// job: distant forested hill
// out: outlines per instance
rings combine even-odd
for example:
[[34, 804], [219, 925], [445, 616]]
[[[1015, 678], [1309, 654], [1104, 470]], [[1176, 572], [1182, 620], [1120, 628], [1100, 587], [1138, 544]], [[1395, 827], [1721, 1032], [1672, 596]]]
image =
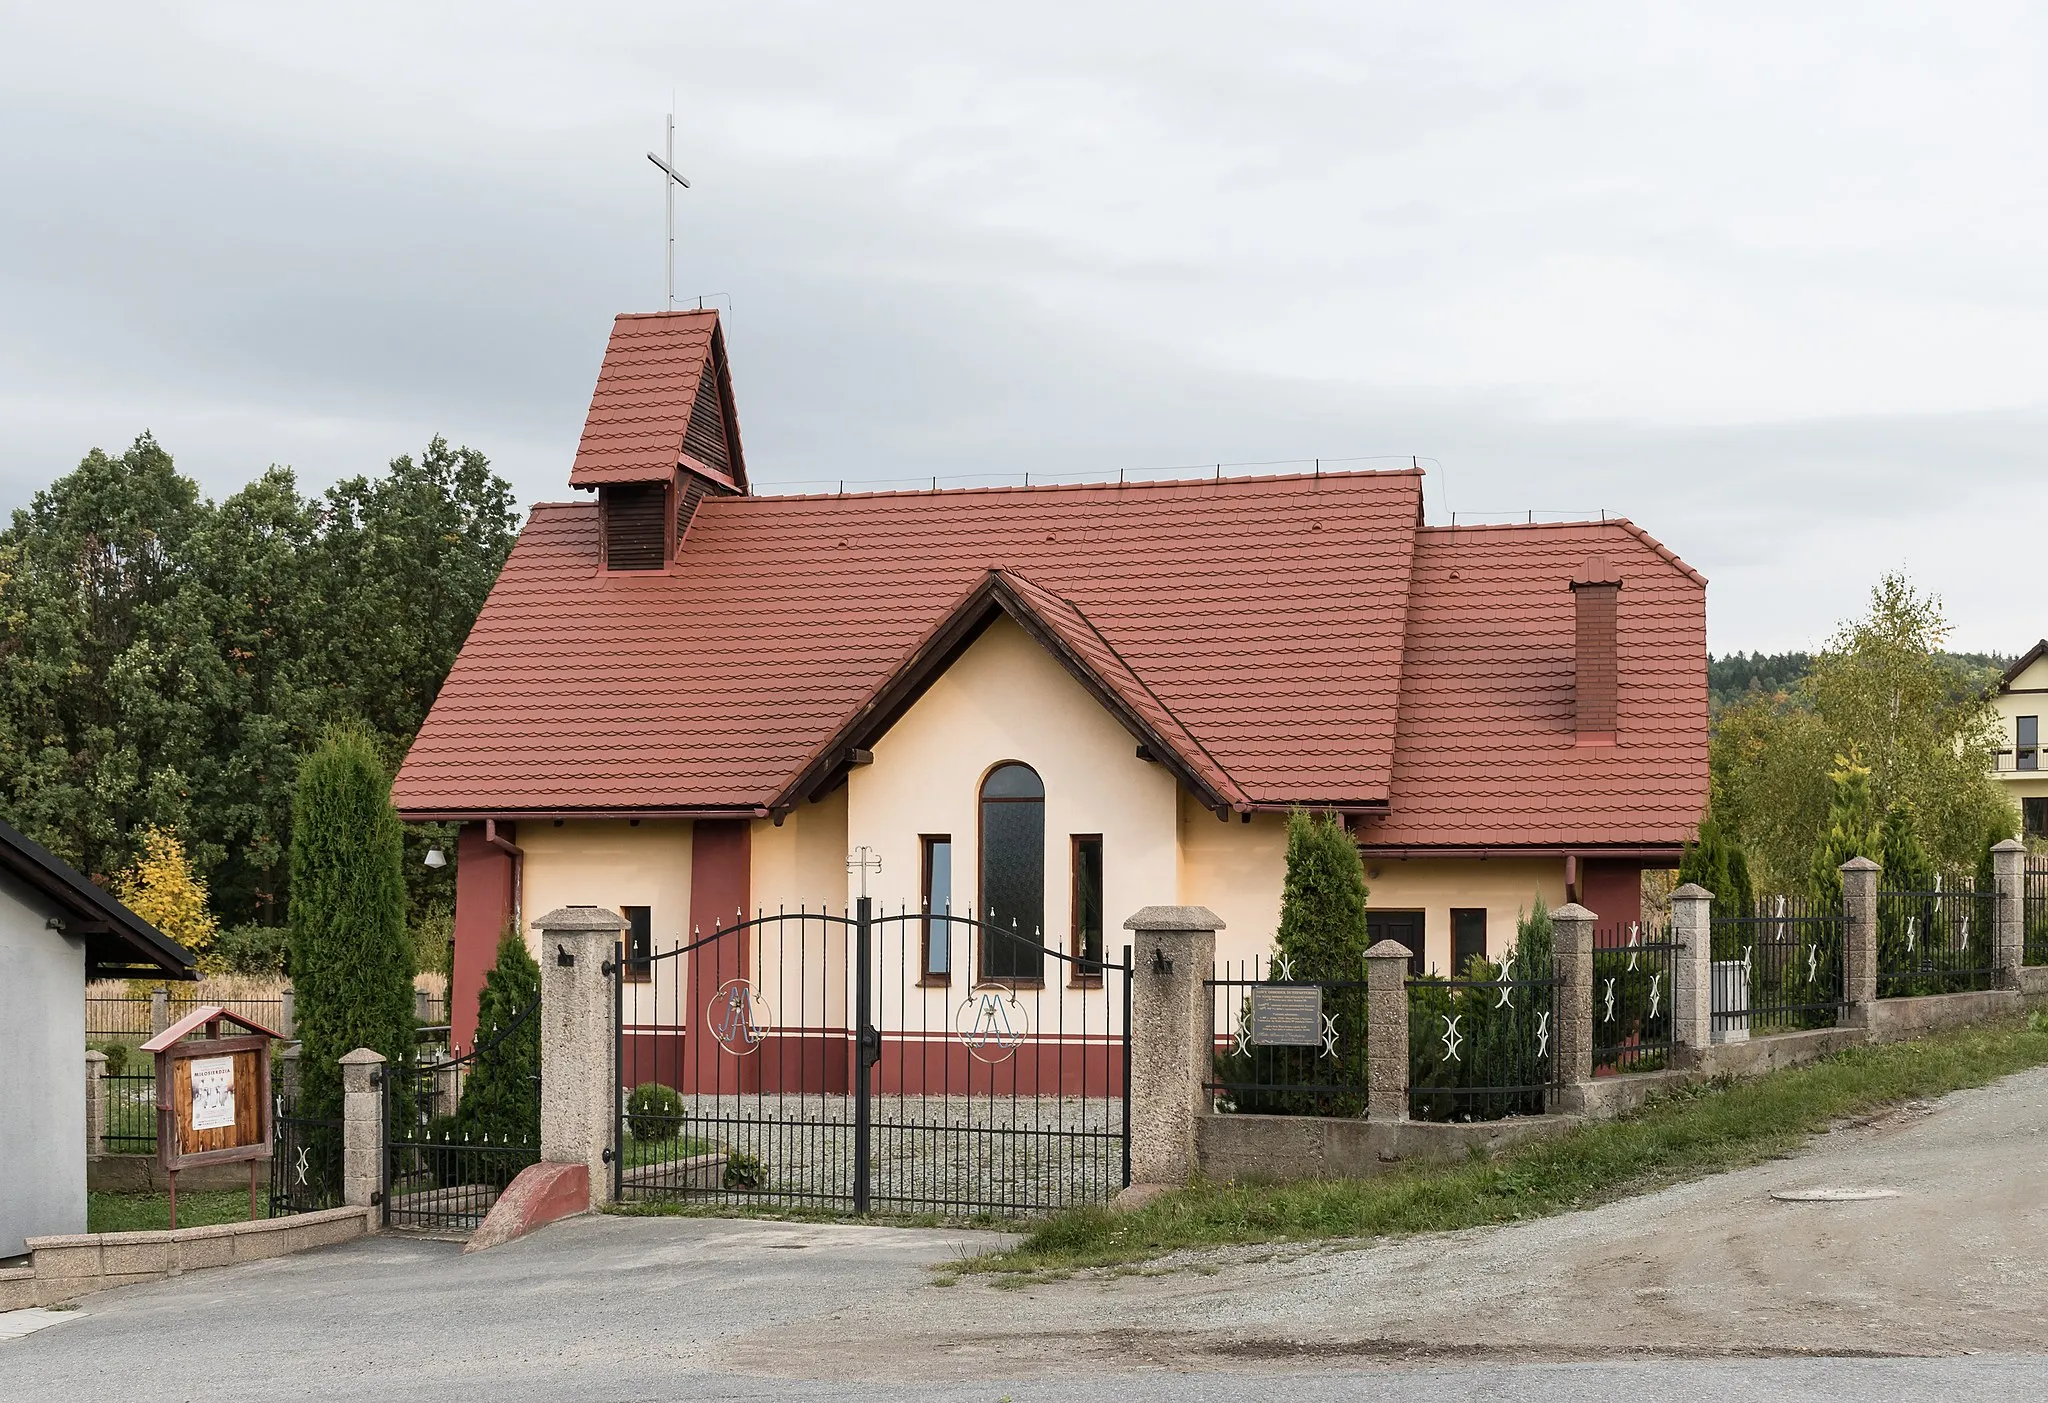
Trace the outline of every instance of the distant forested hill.
[[[1711, 710], [1717, 715], [1722, 708], [1753, 693], [1769, 694], [1792, 691], [1812, 666], [1812, 655], [1804, 652], [1770, 654], [1737, 652], [1708, 659], [1708, 676]], [[1992, 686], [2014, 658], [1996, 654], [1974, 653], [1943, 654], [1957, 665], [1961, 685], [1980, 688]]]

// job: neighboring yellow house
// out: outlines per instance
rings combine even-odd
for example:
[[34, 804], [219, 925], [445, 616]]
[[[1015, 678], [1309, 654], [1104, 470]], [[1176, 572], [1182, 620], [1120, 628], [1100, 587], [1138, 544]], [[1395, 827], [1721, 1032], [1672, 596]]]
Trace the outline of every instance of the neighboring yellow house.
[[[1705, 580], [1626, 521], [1445, 529], [1423, 525], [1419, 473], [1325, 473], [1178, 482], [779, 497], [750, 492], [716, 313], [620, 318], [570, 479], [599, 500], [536, 507], [398, 776], [393, 797], [407, 818], [461, 821], [453, 1015], [459, 1042], [503, 924], [567, 905], [602, 905], [625, 915], [628, 976], [744, 913], [843, 911], [864, 892], [901, 918], [882, 935], [882, 1027], [896, 1037], [976, 1014], [982, 989], [1042, 988], [1041, 1025], [1101, 1018], [1071, 992], [1096, 988], [1126, 942], [1122, 921], [1143, 906], [1205, 906], [1223, 918], [1218, 958], [1260, 964], [1279, 921], [1289, 809], [1335, 810], [1356, 835], [1370, 875], [1373, 935], [1398, 937], [1437, 970], [1508, 948], [1518, 912], [1576, 898], [1616, 925], [1637, 918], [1641, 870], [1675, 865], [1706, 797]], [[721, 993], [725, 1031], [843, 1020], [847, 949], [800, 918], [754, 936], [729, 965], [690, 969], [689, 1008], [645, 981], [621, 995], [626, 1024], [662, 1028], [705, 1011], [704, 980]], [[949, 932], [948, 911], [1017, 930], [1021, 947]]]
[[1994, 701], [2003, 729], [2003, 742], [1996, 759], [1996, 775], [2021, 810], [2025, 835], [2031, 839], [2048, 838], [2048, 750], [2043, 750], [2048, 737], [2043, 730], [2043, 720], [2048, 717], [2048, 640], [2039, 641], [2003, 674]]

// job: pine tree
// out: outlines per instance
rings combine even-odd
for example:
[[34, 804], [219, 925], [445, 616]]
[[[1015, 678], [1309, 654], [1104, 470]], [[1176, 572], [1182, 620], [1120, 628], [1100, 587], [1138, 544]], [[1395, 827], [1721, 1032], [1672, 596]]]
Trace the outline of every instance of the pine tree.
[[295, 990], [298, 1031], [302, 1040], [301, 1114], [338, 1116], [341, 1102], [339, 1058], [360, 1046], [383, 1053], [394, 1081], [393, 1116], [397, 1124], [408, 1124], [411, 1108], [409, 1067], [415, 1039], [412, 1005], [413, 947], [406, 927], [401, 826], [389, 798], [390, 781], [378, 757], [374, 736], [359, 728], [335, 725], [301, 765], [293, 807], [289, 960]]
[[141, 832], [141, 855], [116, 881], [116, 893], [129, 909], [197, 956], [203, 973], [219, 973], [212, 951], [219, 926], [208, 906], [207, 883], [194, 873], [176, 831], [149, 824]]
[[[1925, 957], [1926, 943], [1935, 936], [1934, 926], [1942, 914], [1939, 904], [1931, 898], [1887, 897], [1880, 901], [1878, 913], [1878, 965], [1881, 993], [1894, 994], [1908, 992], [1913, 969]], [[1902, 802], [1888, 807], [1880, 828], [1876, 858], [1881, 864], [1880, 884], [1889, 892], [1926, 894], [1935, 888], [1935, 866], [1920, 842], [1910, 805]]]
[[[1318, 983], [1349, 983], [1352, 987], [1324, 989], [1323, 1012], [1336, 1020], [1336, 1057], [1326, 1058], [1316, 1049], [1311, 1079], [1363, 1088], [1366, 1083], [1366, 1011], [1367, 885], [1356, 843], [1336, 813], [1312, 814], [1297, 810], [1289, 816], [1287, 857], [1275, 956], [1267, 977]], [[1329, 1115], [1355, 1114], [1364, 1108], [1361, 1096], [1323, 1099], [1314, 1106], [1296, 1105], [1285, 1109]], [[1297, 1057], [1294, 1049], [1259, 1049], [1262, 1054]]]
[[1912, 808], [1907, 802], [1892, 804], [1885, 813], [1880, 829], [1876, 857], [1882, 867], [1881, 879], [1884, 887], [1894, 891], [1932, 891], [1934, 883], [1934, 865], [1919, 838]]
[[[1714, 896], [1711, 916], [1723, 921], [1753, 913], [1755, 899], [1746, 853], [1711, 811], [1700, 823], [1695, 841], [1685, 848], [1678, 873], [1678, 883], [1696, 883]], [[1713, 953], [1715, 959], [1736, 958], [1740, 943], [1735, 927], [1720, 926]]]
[[508, 923], [499, 943], [494, 966], [487, 974], [479, 998], [475, 1061], [464, 1086], [453, 1129], [456, 1137], [478, 1142], [532, 1146], [539, 1145], [540, 1018], [533, 1008], [540, 996], [540, 970], [517, 929]]
[[1853, 756], [1837, 757], [1837, 767], [1831, 775], [1832, 790], [1828, 818], [1820, 845], [1815, 851], [1809, 882], [1814, 895], [1825, 906], [1838, 907], [1842, 899], [1841, 865], [1856, 857], [1870, 857], [1881, 849], [1870, 784], [1871, 770], [1857, 762]]

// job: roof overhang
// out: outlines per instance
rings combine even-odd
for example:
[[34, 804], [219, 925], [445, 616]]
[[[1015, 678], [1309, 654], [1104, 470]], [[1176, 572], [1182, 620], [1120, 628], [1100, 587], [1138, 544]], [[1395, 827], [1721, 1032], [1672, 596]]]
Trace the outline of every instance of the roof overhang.
[[1358, 844], [1362, 857], [1396, 860], [1419, 859], [1467, 859], [1484, 860], [1517, 858], [1598, 860], [1602, 859], [1664, 861], [1676, 866], [1683, 854], [1683, 843], [1579, 844], [1536, 843], [1532, 844], [1414, 845], [1378, 844], [1362, 840]]
[[2025, 672], [2032, 664], [2048, 654], [2048, 638], [2039, 641], [2005, 670], [2000, 679], [1999, 686], [2000, 691], [2008, 690], [2021, 674]]
[[0, 822], [0, 869], [39, 893], [63, 913], [49, 924], [60, 933], [85, 940], [88, 979], [131, 977], [189, 980], [196, 978], [195, 957], [96, 884], [40, 845], [6, 824]]
[[399, 809], [399, 816], [405, 822], [481, 822], [489, 820], [504, 822], [549, 820], [702, 819], [766, 818], [772, 816], [769, 808], [759, 805], [699, 806], [674, 806], [562, 808], [550, 807], [522, 809], [499, 806], [476, 809]]

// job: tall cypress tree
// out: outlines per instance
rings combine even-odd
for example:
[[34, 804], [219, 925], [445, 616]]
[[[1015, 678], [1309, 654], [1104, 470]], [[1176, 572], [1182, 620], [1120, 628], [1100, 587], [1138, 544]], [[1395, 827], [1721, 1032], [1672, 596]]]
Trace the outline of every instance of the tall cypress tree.
[[539, 1146], [540, 1020], [537, 1011], [529, 1012], [540, 998], [540, 970], [517, 929], [508, 923], [501, 937], [494, 966], [487, 974], [479, 998], [475, 1064], [465, 1083], [455, 1121], [455, 1133], [470, 1142]]
[[[1367, 1040], [1365, 977], [1368, 889], [1357, 845], [1337, 814], [1296, 812], [1290, 814], [1281, 912], [1275, 943], [1293, 981], [1322, 983], [1351, 982], [1353, 987], [1324, 989], [1322, 1010], [1336, 1020], [1336, 1058], [1312, 1054], [1313, 1079], [1358, 1087], [1366, 1086]], [[1289, 1108], [1338, 1115], [1356, 1114], [1362, 1107], [1361, 1097], [1322, 1098], [1317, 1106]], [[1280, 959], [1276, 957], [1268, 978], [1280, 977]], [[1268, 1054], [1295, 1054], [1294, 1049], [1264, 1049]]]
[[1366, 916], [1368, 889], [1356, 844], [1335, 814], [1312, 814], [1297, 810], [1289, 816], [1288, 843], [1280, 920], [1276, 937], [1277, 950], [1288, 958], [1294, 979], [1305, 981], [1364, 979], [1364, 952], [1368, 943]]
[[301, 1090], [303, 1114], [338, 1116], [342, 1100], [338, 1058], [361, 1046], [382, 1052], [401, 1092], [394, 1102], [394, 1116], [410, 1109], [408, 1076], [415, 1038], [412, 1005], [413, 948], [407, 931], [401, 824], [389, 800], [390, 783], [371, 735], [359, 727], [333, 726], [300, 767], [293, 807], [289, 957], [295, 992], [297, 1025], [303, 1044]]

